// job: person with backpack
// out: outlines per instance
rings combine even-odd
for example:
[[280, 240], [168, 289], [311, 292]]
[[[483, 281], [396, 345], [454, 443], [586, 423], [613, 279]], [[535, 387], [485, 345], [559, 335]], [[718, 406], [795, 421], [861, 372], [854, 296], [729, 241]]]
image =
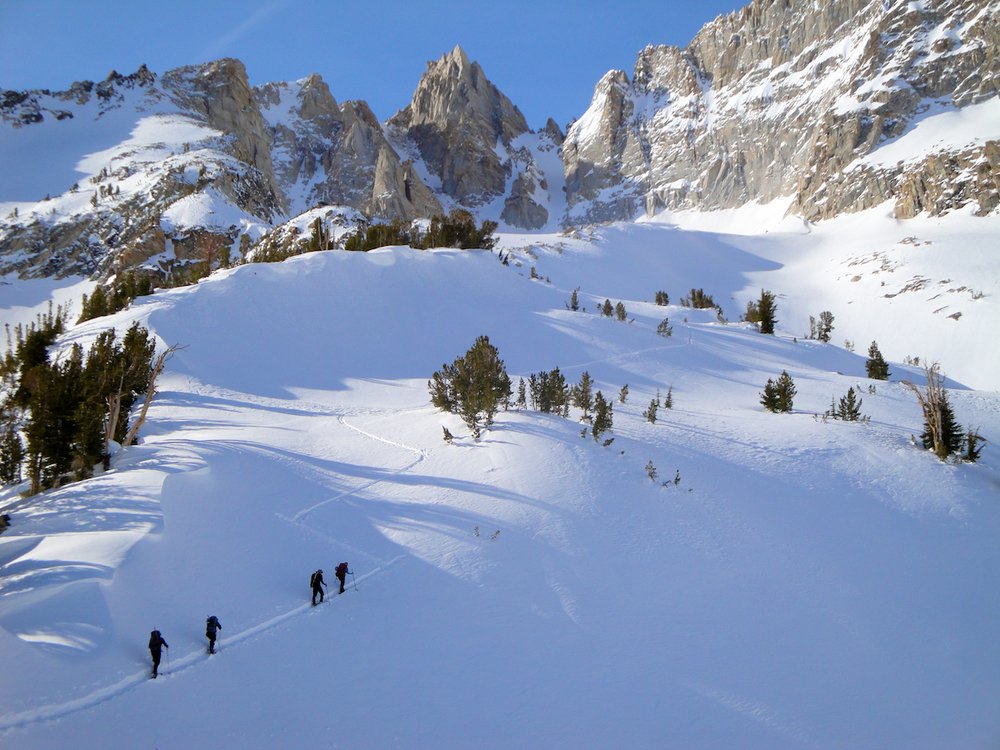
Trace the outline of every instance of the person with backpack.
[[310, 584], [312, 591], [312, 606], [317, 606], [316, 598], [318, 593], [320, 603], [322, 603], [324, 599], [324, 593], [323, 589], [326, 585], [323, 577], [323, 573], [322, 569], [319, 569], [313, 573], [310, 580]]
[[217, 631], [222, 628], [221, 624], [216, 616], [212, 615], [206, 619], [206, 636], [209, 641], [209, 647], [208, 654], [215, 654], [215, 645], [217, 637]]
[[154, 629], [151, 633], [148, 646], [152, 657], [152, 679], [158, 677], [158, 670], [161, 659], [162, 648], [169, 648], [169, 646], [162, 636], [159, 630]]
[[345, 582], [346, 574], [352, 573], [348, 568], [348, 562], [342, 562], [335, 568], [335, 574], [340, 583], [339, 594], [343, 594], [345, 590]]

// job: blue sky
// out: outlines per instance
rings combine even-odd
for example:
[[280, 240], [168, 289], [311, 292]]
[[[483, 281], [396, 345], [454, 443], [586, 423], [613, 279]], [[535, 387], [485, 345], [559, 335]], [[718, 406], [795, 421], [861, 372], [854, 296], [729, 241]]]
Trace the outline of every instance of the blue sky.
[[631, 73], [638, 51], [648, 43], [686, 45], [704, 23], [747, 4], [739, 0], [613, 0], [572, 2], [543, 0], [507, 0], [503, 2], [455, 2], [448, 0], [375, 0], [347, 2], [340, 0], [248, 0], [230, 3], [184, 0], [161, 3], [113, 0], [86, 3], [75, 0], [0, 0], [0, 89], [65, 88], [75, 80], [101, 80], [112, 68], [127, 74], [145, 62], [154, 72], [228, 56], [244, 61], [252, 83], [298, 79], [315, 72], [323, 76], [337, 100], [365, 99], [382, 120], [407, 104], [427, 62], [460, 45], [482, 65], [488, 77], [522, 110], [532, 128], [541, 127], [550, 115], [562, 126], [585, 111], [596, 83], [606, 71], [619, 67]]

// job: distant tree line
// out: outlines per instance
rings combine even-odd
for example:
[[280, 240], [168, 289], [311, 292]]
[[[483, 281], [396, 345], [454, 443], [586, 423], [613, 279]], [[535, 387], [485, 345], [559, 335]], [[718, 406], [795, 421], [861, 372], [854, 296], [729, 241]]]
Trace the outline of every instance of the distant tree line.
[[454, 209], [446, 216], [437, 215], [432, 218], [426, 230], [411, 222], [395, 219], [387, 223], [362, 224], [354, 234], [345, 241], [344, 249], [350, 251], [365, 251], [391, 245], [406, 245], [419, 249], [438, 247], [450, 247], [462, 249], [492, 249], [496, 242], [495, 231], [498, 225], [493, 221], [486, 220], [477, 226], [473, 215], [465, 209]]
[[152, 294], [153, 290], [153, 282], [151, 277], [133, 271], [121, 274], [107, 286], [98, 285], [90, 295], [83, 295], [82, 308], [78, 323], [115, 313], [126, 308], [137, 297]]

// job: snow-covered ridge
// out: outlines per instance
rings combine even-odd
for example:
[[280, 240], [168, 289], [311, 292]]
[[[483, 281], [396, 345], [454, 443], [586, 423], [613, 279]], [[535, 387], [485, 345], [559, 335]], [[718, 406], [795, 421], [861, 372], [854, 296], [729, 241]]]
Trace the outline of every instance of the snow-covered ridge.
[[[920, 429], [919, 409], [900, 379], [921, 377], [897, 352], [939, 359], [945, 367], [958, 420], [1000, 435], [998, 392], [964, 388], [957, 373], [1000, 373], [979, 351], [942, 348], [943, 332], [976, 327], [977, 340], [989, 342], [1000, 290], [988, 285], [977, 301], [956, 293], [943, 302], [966, 311], [958, 322], [932, 313], [925, 306], [944, 268], [962, 285], [979, 268], [969, 254], [995, 229], [996, 218], [955, 214], [900, 223], [871, 211], [810, 228], [768, 207], [713, 217], [724, 232], [682, 229], [686, 214], [562, 235], [503, 235], [505, 266], [494, 253], [388, 248], [368, 253], [324, 252], [221, 271], [193, 286], [156, 293], [117, 315], [70, 328], [61, 347], [140, 320], [165, 344], [183, 345], [169, 361], [140, 444], [117, 454], [109, 472], [34, 498], [0, 494], [14, 524], [0, 536], [1, 740], [5, 748], [208, 744], [221, 750], [289, 746], [747, 747], [988, 746], [998, 735], [993, 700], [1000, 678], [989, 593], [998, 579], [997, 449], [989, 443], [979, 465], [946, 465], [909, 442]], [[477, 444], [459, 418], [430, 407], [426, 379], [484, 333], [497, 346], [514, 381], [557, 366], [574, 383], [586, 370], [615, 407], [612, 445], [591, 440], [575, 407], [569, 419], [511, 407]], [[763, 285], [780, 291], [776, 337], [675, 304], [693, 286], [712, 292], [731, 321]], [[344, 560], [354, 572], [345, 594], [311, 608], [306, 575]], [[762, 385], [786, 369], [798, 385], [793, 414], [768, 414], [758, 404]], [[834, 340], [854, 336], [859, 352], [799, 338], [807, 315], [829, 306], [836, 315]], [[818, 416], [850, 387], [860, 390], [868, 423], [825, 422]], [[863, 349], [877, 337], [893, 372], [889, 382], [866, 380]], [[154, 627], [169, 641], [160, 679], [150, 681], [146, 638]], [[222, 621], [219, 654], [205, 654], [204, 621], [212, 613]], [[595, 312], [605, 298], [624, 302], [630, 321], [606, 319]], [[838, 287], [880, 286], [891, 296], [857, 295], [840, 307]], [[651, 424], [642, 412], [670, 388], [674, 405]], [[933, 280], [926, 290], [896, 293], [914, 274]], [[664, 317], [674, 325], [670, 338], [656, 334]], [[575, 288], [583, 310], [565, 308]], [[767, 218], [770, 233], [747, 231]], [[662, 289], [674, 304], [651, 302]]]

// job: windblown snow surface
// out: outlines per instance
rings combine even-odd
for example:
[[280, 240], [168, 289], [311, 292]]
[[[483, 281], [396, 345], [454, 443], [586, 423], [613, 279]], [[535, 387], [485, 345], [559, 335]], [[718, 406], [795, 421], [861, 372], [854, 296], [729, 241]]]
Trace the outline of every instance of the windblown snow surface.
[[[962, 215], [895, 223], [879, 210], [812, 227], [777, 220], [766, 206], [755, 213], [662, 217], [571, 236], [504, 236], [510, 266], [490, 252], [388, 248], [364, 254], [333, 251], [222, 271], [194, 286], [155, 294], [122, 313], [71, 328], [61, 346], [140, 320], [177, 351], [169, 360], [139, 445], [120, 451], [106, 474], [29, 498], [10, 488], [0, 498], [14, 525], [0, 537], [0, 745], [10, 750], [77, 747], [214, 748], [996, 748], [1000, 742], [1000, 465], [1000, 368], [994, 334], [998, 323], [997, 219]], [[430, 406], [426, 380], [484, 333], [498, 349], [513, 380], [557, 367], [574, 383], [585, 370], [615, 406], [611, 446], [584, 436], [578, 408], [566, 418], [511, 407], [477, 443], [460, 419]], [[991, 438], [978, 465], [943, 463], [910, 442], [922, 429], [917, 403], [900, 380], [923, 381], [904, 355], [942, 362], [958, 420]], [[763, 287], [778, 293], [778, 336], [676, 305], [693, 286], [712, 294], [732, 322]], [[309, 573], [350, 561], [347, 593], [313, 609], [308, 602]], [[792, 414], [767, 414], [758, 403], [763, 384], [786, 369], [799, 389]], [[859, 388], [869, 423], [825, 422], [817, 416], [851, 387]], [[865, 379], [865, 352], [874, 338], [891, 361], [889, 383]], [[159, 680], [149, 680], [148, 633], [157, 627], [170, 645]], [[803, 340], [809, 316], [834, 312], [834, 342]], [[213, 613], [223, 622], [219, 654], [207, 656], [203, 621]], [[671, 387], [674, 404], [651, 425], [641, 413]], [[625, 303], [627, 323], [596, 314], [604, 298]], [[0, 307], [19, 311], [14, 284], [0, 288]], [[670, 307], [651, 303], [658, 290], [670, 293]], [[655, 332], [665, 316], [674, 328], [670, 338]], [[584, 311], [565, 307], [577, 287]]]

